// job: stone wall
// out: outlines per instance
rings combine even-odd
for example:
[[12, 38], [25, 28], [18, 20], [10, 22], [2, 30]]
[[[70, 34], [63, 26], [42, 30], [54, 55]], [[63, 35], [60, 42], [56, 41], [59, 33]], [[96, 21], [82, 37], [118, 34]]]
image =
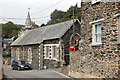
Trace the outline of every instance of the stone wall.
[[[40, 61], [39, 63], [40, 59], [39, 61], [40, 58], [39, 58], [42, 54], [42, 51], [40, 56], [39, 54], [40, 50], [39, 49], [39, 45], [32, 45], [28, 46], [22, 46], [12, 47], [11, 54], [12, 52], [12, 56], [14, 60], [18, 60], [16, 58], [16, 49], [19, 48], [20, 55], [19, 59], [20, 57], [20, 60], [26, 60], [24, 61], [28, 62], [28, 49], [31, 48], [32, 52], [32, 61], [31, 65], [33, 69], [39, 69], [39, 67]], [[24, 57], [23, 58], [23, 56], [24, 56]], [[42, 56], [42, 57], [43, 57], [44, 56]]]
[[[108, 3], [101, 3], [93, 4], [84, 2], [83, 4], [82, 2], [81, 15], [81, 32], [80, 37], [81, 35], [80, 46], [80, 51], [75, 52], [71, 52], [71, 58], [70, 71], [69, 75], [76, 77], [83, 78], [87, 78], [92, 77], [97, 78], [95, 77], [112, 78], [118, 78], [118, 71], [119, 67], [118, 60], [119, 62], [120, 45], [118, 45], [118, 17], [114, 17], [115, 14], [118, 13], [120, 5], [118, 4], [120, 3], [112, 3], [114, 2]], [[102, 26], [101, 31], [102, 35], [101, 36], [102, 43], [101, 45], [97, 46], [92, 45], [93, 34], [93, 25], [88, 23], [99, 19], [102, 19], [103, 17], [104, 19], [101, 24]]]
[[56, 61], [56, 60], [44, 59], [44, 67], [45, 65], [47, 70], [48, 69], [60, 67], [60, 62]]

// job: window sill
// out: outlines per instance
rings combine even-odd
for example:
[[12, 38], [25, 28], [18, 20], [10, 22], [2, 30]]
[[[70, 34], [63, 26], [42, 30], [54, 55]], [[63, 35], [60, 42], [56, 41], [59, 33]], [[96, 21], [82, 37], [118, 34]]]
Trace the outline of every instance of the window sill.
[[92, 6], [93, 5], [100, 3], [100, 1], [96, 1], [98, 2], [92, 2]]
[[49, 59], [50, 60], [60, 61], [58, 59], [54, 58], [43, 58], [47, 60]]
[[101, 46], [102, 44], [103, 43], [99, 44], [93, 44], [91, 45], [92, 47]]
[[96, 0], [98, 1], [92, 0], [91, 4], [92, 2], [92, 6], [94, 4], [100, 3], [102, 1], [100, 0]]
[[43, 58], [46, 59], [50, 59], [48, 58]]
[[50, 59], [53, 60], [57, 61], [59, 59], [55, 58]]

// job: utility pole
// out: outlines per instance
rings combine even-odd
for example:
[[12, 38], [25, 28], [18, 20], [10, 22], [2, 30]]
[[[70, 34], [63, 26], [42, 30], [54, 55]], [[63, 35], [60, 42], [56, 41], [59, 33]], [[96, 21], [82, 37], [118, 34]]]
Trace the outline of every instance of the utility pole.
[[74, 40], [75, 36], [75, 26], [74, 22], [75, 24], [74, 18], [75, 14], [74, 16], [74, 6], [73, 9], [73, 39], [74, 51], [75, 54], [75, 38]]

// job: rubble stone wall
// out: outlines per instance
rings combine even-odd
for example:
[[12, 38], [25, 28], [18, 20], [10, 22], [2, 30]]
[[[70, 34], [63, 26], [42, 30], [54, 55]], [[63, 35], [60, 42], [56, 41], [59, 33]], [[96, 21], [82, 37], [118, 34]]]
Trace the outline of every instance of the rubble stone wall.
[[[16, 49], [19, 49], [20, 54], [19, 55], [20, 60], [25, 60], [26, 62], [28, 62], [28, 49], [30, 49], [31, 48], [32, 51], [32, 62], [31, 65], [33, 69], [39, 69], [39, 57], [41, 56], [39, 55], [39, 45], [22, 46], [22, 47], [21, 46], [12, 47], [11, 53], [13, 54], [11, 55], [14, 60], [18, 60], [16, 59]], [[24, 52], [23, 52], [24, 49]], [[23, 58], [24, 55], [24, 58]], [[24, 53], [24, 54], [23, 53]]]
[[[78, 77], [82, 78], [82, 77], [86, 78], [91, 77], [95, 77], [112, 78], [116, 78], [119, 76], [118, 72], [120, 63], [117, 63], [120, 61], [119, 56], [120, 58], [120, 46], [118, 43], [118, 23], [118, 17], [114, 17], [114, 15], [118, 13], [120, 5], [120, 3], [109, 2], [103, 3], [92, 4], [89, 2], [84, 2], [82, 3], [81, 12], [81, 32], [80, 37], [81, 35], [80, 46], [80, 50], [75, 52], [71, 52], [70, 56], [71, 58], [70, 71], [69, 75]], [[96, 46], [92, 44], [93, 40], [93, 25], [88, 23], [97, 20], [102, 19], [103, 17], [104, 19], [101, 23], [102, 27], [101, 28], [101, 38], [102, 44], [98, 46]]]

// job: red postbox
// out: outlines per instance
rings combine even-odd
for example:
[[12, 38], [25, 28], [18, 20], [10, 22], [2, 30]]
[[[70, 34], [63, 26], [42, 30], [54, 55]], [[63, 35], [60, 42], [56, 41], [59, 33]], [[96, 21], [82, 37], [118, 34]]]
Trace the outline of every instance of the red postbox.
[[[74, 51], [74, 45], [70, 45], [69, 47], [69, 51]], [[75, 51], [77, 51], [77, 45], [75, 45]]]

